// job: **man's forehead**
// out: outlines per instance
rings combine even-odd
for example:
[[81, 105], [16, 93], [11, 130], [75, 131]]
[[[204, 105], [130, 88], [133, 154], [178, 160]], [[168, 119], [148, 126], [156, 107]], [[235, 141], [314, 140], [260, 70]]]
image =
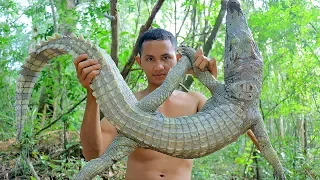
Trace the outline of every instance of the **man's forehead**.
[[147, 54], [150, 53], [175, 53], [175, 49], [170, 40], [149, 40], [151, 41], [146, 41], [142, 43], [142, 54], [147, 53]]

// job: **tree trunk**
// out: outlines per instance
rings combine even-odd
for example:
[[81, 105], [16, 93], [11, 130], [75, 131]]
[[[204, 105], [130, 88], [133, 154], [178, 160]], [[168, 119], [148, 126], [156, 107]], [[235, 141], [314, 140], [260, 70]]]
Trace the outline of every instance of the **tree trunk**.
[[218, 31], [226, 12], [227, 0], [222, 0], [221, 3], [221, 8], [215, 22], [214, 27], [212, 30], [210, 35], [205, 43], [203, 47], [203, 51], [205, 56], [209, 56], [208, 55], [212, 47], [214, 41], [217, 35]]
[[188, 33], [192, 35], [191, 38], [192, 39], [191, 43], [191, 47], [194, 47], [195, 39], [195, 33], [197, 30], [196, 25], [197, 9], [197, 0], [194, 0], [193, 3], [192, 19], [192, 28], [189, 29], [193, 32], [190, 33]]
[[[302, 126], [303, 134], [303, 138], [302, 140], [303, 144], [302, 149], [303, 147], [303, 154], [305, 159], [309, 158], [307, 156], [307, 138], [308, 140], [307, 135], [307, 121], [308, 116], [304, 116]], [[307, 174], [309, 174], [308, 169], [308, 168], [303, 169], [305, 170], [305, 179], [307, 179]]]
[[119, 30], [118, 25], [119, 19], [117, 11], [117, 0], [111, 0], [110, 3], [110, 13], [113, 18], [111, 20], [111, 31], [112, 35], [111, 50], [111, 57], [117, 66], [118, 66], [118, 58], [119, 40]]

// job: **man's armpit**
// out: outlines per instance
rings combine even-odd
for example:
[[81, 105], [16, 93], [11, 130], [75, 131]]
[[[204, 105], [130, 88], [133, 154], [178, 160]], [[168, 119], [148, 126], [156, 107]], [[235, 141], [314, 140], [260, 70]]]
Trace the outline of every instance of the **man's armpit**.
[[198, 103], [197, 106], [197, 111], [200, 111], [204, 105], [206, 103], [207, 99], [204, 95], [198, 92], [189, 92], [189, 94], [193, 96], [197, 102]]

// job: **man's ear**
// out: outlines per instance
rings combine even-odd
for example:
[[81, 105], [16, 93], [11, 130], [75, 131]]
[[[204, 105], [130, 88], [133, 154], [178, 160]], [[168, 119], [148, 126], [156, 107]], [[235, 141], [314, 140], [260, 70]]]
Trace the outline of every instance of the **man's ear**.
[[177, 52], [176, 56], [177, 62], [182, 56], [182, 55], [178, 53]]
[[141, 68], [141, 58], [138, 54], [135, 58], [135, 60], [139, 65]]

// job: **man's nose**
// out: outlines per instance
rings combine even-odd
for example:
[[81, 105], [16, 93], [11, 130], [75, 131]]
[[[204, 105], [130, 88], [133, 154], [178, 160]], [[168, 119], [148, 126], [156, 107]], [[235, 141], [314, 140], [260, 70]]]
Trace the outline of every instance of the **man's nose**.
[[164, 68], [164, 63], [163, 65], [160, 61], [158, 64], [157, 62], [154, 66], [154, 70], [159, 71], [163, 70]]

